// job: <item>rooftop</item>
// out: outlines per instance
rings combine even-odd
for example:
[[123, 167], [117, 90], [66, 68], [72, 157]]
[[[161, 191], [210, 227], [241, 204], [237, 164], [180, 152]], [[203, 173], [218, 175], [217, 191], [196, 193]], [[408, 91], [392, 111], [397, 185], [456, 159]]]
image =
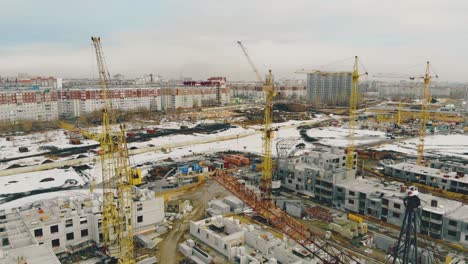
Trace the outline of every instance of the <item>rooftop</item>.
[[456, 210], [448, 214], [447, 215], [448, 218], [456, 220], [468, 222], [468, 205], [464, 205], [462, 206]]
[[439, 169], [432, 168], [418, 165], [410, 163], [397, 163], [399, 164], [386, 165], [389, 167], [396, 169], [415, 173], [428, 176], [440, 178], [449, 179], [455, 181], [466, 183], [468, 183], [468, 177], [459, 177], [456, 172], [445, 172]]

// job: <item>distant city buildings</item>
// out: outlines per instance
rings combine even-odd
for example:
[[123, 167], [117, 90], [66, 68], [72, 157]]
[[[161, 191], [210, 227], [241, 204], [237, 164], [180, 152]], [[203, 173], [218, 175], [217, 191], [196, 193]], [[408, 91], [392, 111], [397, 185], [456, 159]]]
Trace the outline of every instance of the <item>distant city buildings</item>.
[[329, 72], [316, 71], [307, 74], [306, 89], [306, 99], [317, 105], [332, 106], [345, 106], [349, 104], [349, 98], [351, 90], [352, 76], [352, 72]]
[[[264, 99], [264, 94], [263, 87], [258, 85], [252, 84], [231, 84], [230, 87], [231, 96], [233, 97], [253, 99]], [[277, 87], [277, 97], [281, 99], [293, 99], [301, 100], [305, 99], [305, 87], [301, 85], [293, 86], [285, 86], [281, 85]]]
[[[48, 77], [44, 78], [18, 79], [2, 83], [0, 90], [0, 121], [12, 121], [29, 120], [50, 121], [55, 120], [62, 116], [69, 117], [78, 117], [84, 114], [88, 114], [101, 109], [103, 104], [101, 88], [94, 82], [87, 80], [82, 84], [77, 80], [73, 80], [71, 84], [63, 85], [61, 78]], [[153, 84], [146, 81], [142, 84], [136, 84], [142, 80], [137, 80], [133, 83], [119, 79], [118, 83], [112, 82], [109, 94], [113, 108], [125, 111], [139, 111], [143, 110], [156, 111], [172, 109], [222, 105], [230, 104], [230, 90], [226, 85], [226, 77], [213, 77], [205, 81], [186, 81], [182, 83], [173, 83]]]

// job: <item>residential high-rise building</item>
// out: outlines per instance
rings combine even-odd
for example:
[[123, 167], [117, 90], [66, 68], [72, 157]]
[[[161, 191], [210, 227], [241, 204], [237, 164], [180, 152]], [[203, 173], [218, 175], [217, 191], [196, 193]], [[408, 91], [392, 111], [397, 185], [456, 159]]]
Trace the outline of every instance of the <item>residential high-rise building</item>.
[[307, 74], [306, 91], [306, 98], [314, 104], [326, 106], [345, 106], [349, 104], [349, 98], [351, 89], [352, 77], [352, 72], [328, 72], [316, 71]]

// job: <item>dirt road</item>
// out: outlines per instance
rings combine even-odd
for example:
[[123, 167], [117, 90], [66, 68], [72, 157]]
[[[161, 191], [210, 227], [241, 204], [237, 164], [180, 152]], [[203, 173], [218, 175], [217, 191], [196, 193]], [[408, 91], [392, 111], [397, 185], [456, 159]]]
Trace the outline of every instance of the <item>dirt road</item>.
[[174, 198], [180, 200], [191, 200], [193, 207], [193, 211], [185, 216], [180, 220], [174, 223], [173, 227], [164, 239], [159, 245], [159, 250], [158, 255], [159, 263], [176, 264], [182, 257], [178, 252], [178, 244], [184, 240], [184, 235], [188, 234], [190, 226], [190, 221], [192, 220], [196, 221], [204, 218], [205, 213], [208, 203], [211, 199], [224, 196], [228, 194], [225, 189], [209, 179], [208, 179], [206, 183], [200, 186], [196, 189], [191, 190], [186, 193]]

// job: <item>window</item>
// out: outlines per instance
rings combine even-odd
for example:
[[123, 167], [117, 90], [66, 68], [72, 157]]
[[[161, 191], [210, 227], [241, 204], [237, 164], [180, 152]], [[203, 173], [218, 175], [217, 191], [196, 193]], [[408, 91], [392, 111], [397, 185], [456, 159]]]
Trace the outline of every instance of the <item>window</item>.
[[73, 219], [67, 219], [65, 223], [65, 227], [73, 227]]
[[71, 233], [67, 233], [66, 236], [67, 242], [69, 240], [73, 240], [74, 238], [74, 234], [72, 231]]
[[99, 235], [99, 242], [103, 242], [103, 235], [101, 232]]
[[348, 201], [349, 204], [354, 204], [354, 200], [350, 199]]
[[468, 240], [468, 235], [465, 235], [465, 240]]
[[449, 225], [456, 227], [457, 226], [457, 222], [452, 220], [449, 220]]
[[353, 191], [349, 191], [349, 195], [354, 196], [355, 194], [355, 192]]
[[58, 225], [55, 225], [50, 227], [50, 233], [52, 234], [60, 232], [59, 231]]
[[85, 229], [81, 230], [81, 237], [87, 237], [88, 235], [88, 229]]
[[143, 216], [138, 216], [137, 219], [137, 223], [139, 223], [143, 222]]
[[448, 236], [456, 237], [456, 232], [451, 230], [448, 230], [447, 233]]
[[140, 204], [137, 204], [137, 211], [142, 211], [143, 210], [143, 206], [140, 202]]
[[2, 241], [2, 246], [8, 246], [9, 245], [9, 241], [8, 238], [3, 238]]
[[401, 204], [399, 204], [395, 203], [394, 206], [394, 208], [400, 209], [401, 208]]
[[34, 230], [34, 236], [37, 237], [42, 237], [43, 235], [43, 231], [41, 227], [40, 229], [38, 229]]
[[59, 239], [55, 239], [51, 241], [52, 245], [53, 248], [60, 247], [60, 240]]
[[87, 222], [87, 218], [85, 217], [81, 217], [80, 220], [80, 224], [86, 224]]
[[400, 213], [394, 212], [393, 212], [392, 216], [396, 218], [400, 218]]

